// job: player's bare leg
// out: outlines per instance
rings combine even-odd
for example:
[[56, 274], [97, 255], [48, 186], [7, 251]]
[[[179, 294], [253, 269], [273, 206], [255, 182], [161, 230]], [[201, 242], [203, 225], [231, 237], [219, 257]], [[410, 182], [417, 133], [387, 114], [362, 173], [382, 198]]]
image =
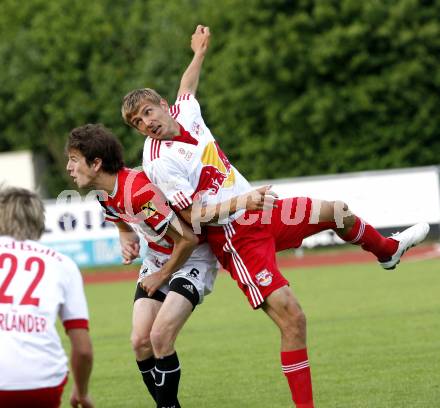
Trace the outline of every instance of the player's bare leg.
[[306, 318], [296, 297], [287, 285], [274, 291], [266, 298], [262, 308], [275, 323], [279, 327], [281, 334], [281, 360], [283, 371], [288, 381], [294, 403], [299, 408], [314, 408], [313, 400], [310, 367], [308, 360], [306, 344]]
[[163, 303], [154, 299], [142, 298], [135, 300], [133, 307], [131, 343], [135, 354], [137, 363], [145, 384], [152, 397], [156, 402], [156, 390], [154, 376], [154, 368], [156, 364], [150, 339], [150, 334], [153, 323]]
[[381, 266], [385, 269], [394, 269], [400, 261], [400, 257], [409, 249], [423, 241], [429, 233], [429, 225], [426, 223], [420, 223], [408, 228], [400, 233], [388, 238], [381, 235], [376, 229], [354, 214], [349, 210], [348, 205], [340, 201], [323, 201], [314, 199], [312, 202], [312, 210], [310, 220], [310, 224], [316, 224], [317, 228], [315, 232], [327, 229], [333, 229], [341, 239], [349, 243], [359, 245], [365, 250], [374, 254], [377, 258]]
[[157, 359], [166, 356], [175, 352], [174, 343], [181, 329], [191, 314], [193, 309], [193, 306], [187, 298], [171, 290], [167, 295], [167, 296], [160, 309], [153, 324], [150, 335], [151, 341], [155, 356]]
[[328, 222], [332, 223], [332, 226], [336, 233], [341, 237], [345, 236], [354, 226], [356, 220], [356, 216], [349, 209], [347, 204], [341, 201], [328, 201], [312, 199], [312, 208], [310, 221], [313, 222], [324, 223]]
[[262, 308], [275, 323], [279, 327], [281, 334], [281, 351], [286, 351], [306, 347], [306, 318], [297, 299], [287, 285], [274, 291], [266, 298]]
[[154, 322], [150, 335], [151, 342], [156, 360], [155, 374], [156, 384], [157, 406], [164, 407], [175, 406], [176, 408], [180, 407], [177, 396], [180, 377], [180, 364], [174, 348], [174, 343], [181, 329], [191, 314], [193, 309], [192, 303], [185, 297], [171, 290], [167, 296]]

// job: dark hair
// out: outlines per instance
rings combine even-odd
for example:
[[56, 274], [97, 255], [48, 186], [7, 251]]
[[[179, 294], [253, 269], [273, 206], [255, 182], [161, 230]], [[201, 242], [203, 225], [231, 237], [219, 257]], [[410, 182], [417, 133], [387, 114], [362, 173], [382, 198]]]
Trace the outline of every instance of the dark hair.
[[66, 146], [66, 152], [76, 148], [85, 158], [88, 165], [92, 164], [95, 158], [100, 158], [102, 161], [102, 169], [106, 172], [112, 174], [116, 174], [120, 169], [124, 167], [123, 154], [123, 149], [121, 144], [118, 139], [114, 136], [110, 130], [106, 128], [101, 124], [88, 124], [71, 130]]

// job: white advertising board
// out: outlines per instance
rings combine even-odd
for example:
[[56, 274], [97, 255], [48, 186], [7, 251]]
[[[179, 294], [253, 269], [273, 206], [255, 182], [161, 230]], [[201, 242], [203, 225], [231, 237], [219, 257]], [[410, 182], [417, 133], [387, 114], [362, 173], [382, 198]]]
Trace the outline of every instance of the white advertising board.
[[[405, 227], [420, 222], [427, 222], [431, 224], [440, 224], [440, 190], [439, 167], [432, 166], [420, 168], [350, 173], [338, 175], [305, 177], [282, 180], [265, 181], [252, 183], [256, 186], [272, 184], [273, 190], [279, 194], [281, 198], [293, 196], [304, 196], [331, 201], [340, 200], [348, 204], [350, 210], [378, 229], [389, 229]], [[313, 247], [319, 245], [344, 244], [332, 231], [327, 231], [308, 238], [303, 241], [303, 247]]]
[[0, 153], [0, 185], [4, 184], [8, 186], [22, 187], [31, 190], [35, 190], [35, 182], [33, 161], [33, 157], [31, 151], [18, 151], [14, 152]]
[[[299, 178], [287, 180], [274, 180], [268, 183], [273, 183], [273, 188], [281, 197], [298, 196], [305, 196], [327, 200], [341, 200], [347, 203], [352, 212], [360, 216], [368, 222], [378, 228], [386, 228], [398, 226], [408, 226], [422, 221], [434, 224], [440, 223], [440, 207], [439, 176], [437, 167], [430, 167], [426, 168], [355, 173], [332, 176]], [[257, 185], [266, 184], [261, 182]]]
[[104, 222], [101, 207], [98, 202], [90, 197], [82, 199], [77, 194], [77, 199], [70, 203], [63, 201], [58, 202], [54, 201], [45, 203], [46, 211], [46, 230], [42, 237], [42, 242], [71, 257], [79, 266], [89, 266], [118, 264], [122, 263], [117, 229], [112, 223]]

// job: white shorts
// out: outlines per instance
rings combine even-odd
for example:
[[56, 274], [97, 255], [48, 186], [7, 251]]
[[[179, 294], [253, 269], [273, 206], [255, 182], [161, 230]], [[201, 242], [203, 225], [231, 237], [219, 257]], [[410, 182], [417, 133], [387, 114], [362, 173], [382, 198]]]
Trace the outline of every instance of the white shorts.
[[[169, 291], [169, 284], [175, 279], [179, 277], [184, 278], [192, 283], [198, 291], [200, 305], [203, 301], [204, 296], [212, 292], [215, 280], [218, 270], [218, 263], [208, 244], [205, 243], [198, 246], [184, 265], [176, 272], [171, 277], [169, 283], [162, 286], [159, 290], [166, 295]], [[170, 256], [154, 250], [148, 247], [147, 252], [139, 273], [138, 283], [144, 277], [156, 272], [167, 262]]]

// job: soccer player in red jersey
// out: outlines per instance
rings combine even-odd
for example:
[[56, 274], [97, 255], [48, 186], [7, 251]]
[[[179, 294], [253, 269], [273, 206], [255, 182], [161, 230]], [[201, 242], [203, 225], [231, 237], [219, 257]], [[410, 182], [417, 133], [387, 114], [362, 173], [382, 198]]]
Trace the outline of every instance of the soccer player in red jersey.
[[[212, 288], [216, 273], [215, 261], [206, 244], [200, 246], [191, 263], [185, 265], [198, 243], [198, 239], [187, 226], [176, 217], [157, 188], [153, 185], [143, 172], [124, 167], [121, 145], [109, 130], [99, 125], [85, 125], [71, 131], [66, 148], [68, 156], [67, 170], [77, 186], [97, 189], [97, 199], [104, 210], [106, 220], [114, 222], [118, 228], [124, 263], [129, 264], [139, 255], [139, 235], [148, 243], [148, 251], [141, 268], [133, 305], [133, 322], [131, 339], [138, 366], [145, 384], [158, 406], [180, 406], [177, 397], [180, 374], [180, 365], [174, 346], [174, 339], [194, 308]], [[198, 272], [189, 275], [192, 269]]]
[[201, 215], [199, 209], [206, 205], [213, 205], [251, 190], [249, 184], [222, 152], [202, 117], [200, 107], [195, 97], [200, 71], [209, 44], [209, 29], [199, 25], [193, 35], [191, 46], [194, 52], [194, 57], [182, 77], [176, 103], [171, 106], [152, 88], [134, 90], [124, 97], [122, 109], [123, 120], [146, 137], [143, 160], [144, 171], [164, 193], [177, 213], [196, 229], [202, 224], [208, 224], [208, 240], [213, 251], [224, 268], [228, 270], [248, 299], [253, 309], [262, 308], [281, 330], [281, 364], [290, 388], [293, 400], [297, 407], [313, 408], [312, 384], [306, 344], [306, 319], [297, 299], [277, 267], [275, 257], [276, 251], [299, 247], [304, 238], [330, 228], [345, 241], [359, 246], [375, 255], [383, 268], [392, 270], [398, 264], [403, 253], [423, 240], [429, 232], [429, 225], [425, 223], [418, 224], [391, 238], [384, 237], [373, 227], [351, 212], [346, 203], [317, 200], [307, 197], [293, 197], [278, 201], [272, 210], [263, 212], [238, 211], [220, 220], [211, 220]]
[[71, 365], [74, 383], [70, 400], [72, 407], [93, 408], [93, 403], [89, 396], [88, 387], [92, 367], [93, 357], [92, 345], [88, 331], [88, 312], [81, 274], [75, 263], [68, 257], [38, 242], [44, 230], [44, 206], [38, 195], [25, 189], [9, 187], [0, 191], [0, 407], [11, 407], [55, 408], [60, 406], [62, 393], [67, 380], [68, 370], [67, 358], [56, 329], [57, 315], [61, 319], [71, 344]]
[[[90, 124], [71, 130], [66, 148], [68, 156], [67, 170], [78, 187], [96, 188], [98, 200], [105, 212], [105, 220], [113, 222], [118, 227], [124, 263], [129, 264], [139, 255], [139, 236], [147, 243], [148, 249], [141, 268], [133, 308], [133, 323], [131, 339], [137, 362], [147, 388], [159, 407], [180, 406], [177, 397], [180, 374], [180, 365], [174, 346], [176, 337], [194, 309], [212, 290], [217, 271], [217, 262], [208, 244], [199, 241], [188, 226], [177, 217], [158, 188], [154, 186], [143, 172], [124, 167], [121, 145], [112, 133], [101, 125]], [[262, 198], [268, 192], [266, 187], [255, 192], [255, 201], [244, 199], [249, 208], [262, 208]], [[215, 217], [216, 206], [204, 209]], [[232, 207], [238, 205], [237, 200], [232, 200]]]

